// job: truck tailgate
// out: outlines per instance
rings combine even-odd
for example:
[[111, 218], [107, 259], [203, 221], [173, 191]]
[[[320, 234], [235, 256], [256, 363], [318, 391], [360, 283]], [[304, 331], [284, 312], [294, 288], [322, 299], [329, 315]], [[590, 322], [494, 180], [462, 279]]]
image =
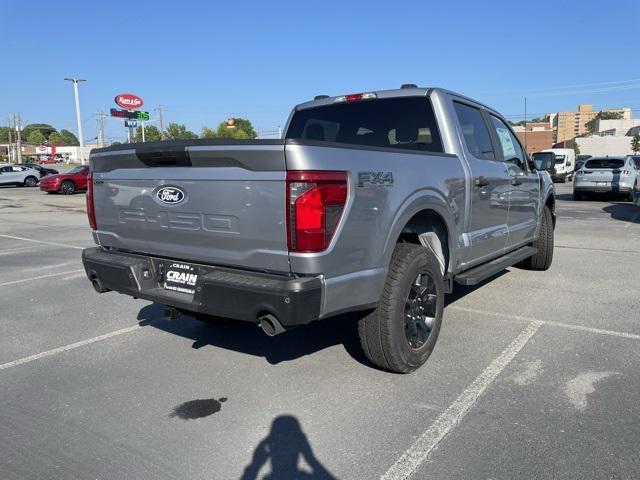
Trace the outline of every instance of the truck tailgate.
[[91, 155], [95, 212], [97, 225], [96, 241], [103, 246], [199, 263], [234, 266], [255, 270], [289, 273], [285, 217], [285, 168], [284, 145], [282, 141], [253, 141], [253, 142], [198, 145], [194, 142], [145, 144], [101, 151]]

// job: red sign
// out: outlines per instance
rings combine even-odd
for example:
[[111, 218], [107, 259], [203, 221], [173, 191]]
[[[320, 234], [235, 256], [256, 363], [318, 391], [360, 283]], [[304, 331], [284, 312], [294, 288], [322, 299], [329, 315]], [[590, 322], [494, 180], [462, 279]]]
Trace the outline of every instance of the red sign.
[[44, 151], [42, 152], [46, 151], [47, 147], [44, 145], [40, 145], [38, 148], [39, 151]]
[[136, 109], [141, 108], [144, 102], [139, 96], [133, 94], [127, 93], [116, 95], [115, 99], [115, 103], [119, 106], [126, 109]]

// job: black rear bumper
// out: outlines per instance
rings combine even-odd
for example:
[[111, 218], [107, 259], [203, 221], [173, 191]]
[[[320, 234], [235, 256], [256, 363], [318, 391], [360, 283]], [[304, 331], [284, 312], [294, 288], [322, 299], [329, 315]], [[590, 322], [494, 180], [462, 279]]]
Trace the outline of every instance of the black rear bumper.
[[84, 249], [82, 256], [84, 267], [88, 277], [92, 281], [97, 279], [104, 288], [191, 312], [206, 314], [253, 322], [261, 315], [269, 313], [275, 316], [285, 328], [308, 323], [319, 318], [322, 294], [322, 283], [320, 277], [305, 277], [299, 278], [197, 264], [199, 273], [194, 294], [166, 290], [162, 285], [163, 280], [160, 265], [173, 259], [167, 259], [126, 253], [106, 251], [99, 247]]

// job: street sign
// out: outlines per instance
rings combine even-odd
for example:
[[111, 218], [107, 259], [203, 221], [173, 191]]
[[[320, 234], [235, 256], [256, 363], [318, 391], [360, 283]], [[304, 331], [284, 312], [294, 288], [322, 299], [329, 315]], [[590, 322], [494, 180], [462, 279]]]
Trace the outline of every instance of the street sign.
[[133, 128], [137, 128], [138, 124], [137, 120], [125, 120], [125, 127]]
[[128, 109], [136, 109], [141, 108], [144, 102], [143, 102], [142, 98], [136, 95], [128, 93], [117, 94], [114, 100], [117, 105], [123, 108]]
[[143, 111], [133, 111], [123, 110], [112, 108], [110, 111], [110, 115], [114, 117], [120, 118], [141, 120], [144, 121], [148, 121], [150, 117], [149, 112]]

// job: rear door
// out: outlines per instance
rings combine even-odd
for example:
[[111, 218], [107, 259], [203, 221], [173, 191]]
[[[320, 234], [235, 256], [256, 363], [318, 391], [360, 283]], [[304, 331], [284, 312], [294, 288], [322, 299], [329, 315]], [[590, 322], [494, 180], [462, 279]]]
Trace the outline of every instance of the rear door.
[[540, 192], [540, 178], [538, 173], [530, 171], [527, 163], [527, 159], [524, 150], [515, 135], [503, 120], [492, 114], [489, 114], [494, 134], [498, 144], [500, 157], [507, 167], [510, 178], [509, 192], [508, 229], [507, 249], [514, 248], [533, 240], [537, 224]]
[[490, 127], [480, 108], [463, 100], [454, 100], [453, 104], [458, 121], [466, 158], [472, 173], [472, 200], [470, 222], [468, 230], [470, 245], [467, 261], [471, 265], [500, 255], [505, 247], [508, 232], [507, 221], [509, 202], [510, 178], [505, 165], [501, 160], [495, 144], [490, 133]]
[[180, 260], [216, 265], [225, 265], [261, 271], [289, 272], [285, 219], [285, 170], [284, 143], [280, 141], [259, 141], [245, 144], [156, 146], [103, 152], [92, 155], [91, 166], [94, 173], [94, 192], [98, 242], [105, 246]]

